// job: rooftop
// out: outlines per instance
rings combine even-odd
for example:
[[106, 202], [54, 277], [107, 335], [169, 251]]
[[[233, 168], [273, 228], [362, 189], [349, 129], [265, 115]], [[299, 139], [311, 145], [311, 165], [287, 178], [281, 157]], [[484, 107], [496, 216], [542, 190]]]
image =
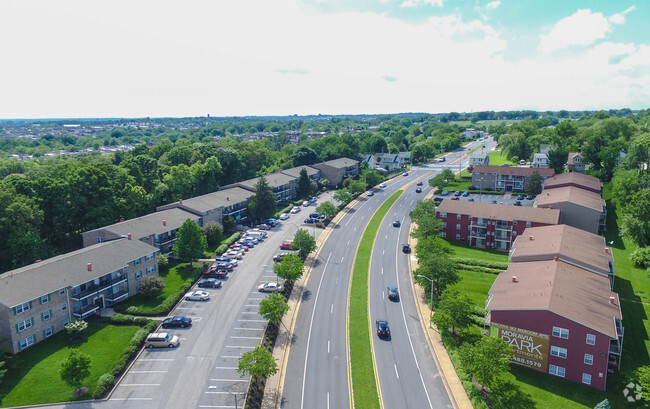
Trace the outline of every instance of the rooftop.
[[[275, 172], [270, 174], [264, 175], [264, 177], [271, 188], [274, 188], [286, 185], [298, 179], [296, 177], [285, 174], [281, 172]], [[254, 178], [232, 184], [227, 186], [234, 186], [239, 185], [247, 188], [254, 191], [255, 186], [260, 178]]]
[[554, 175], [554, 169], [550, 168], [538, 168], [526, 167], [504, 166], [478, 165], [474, 167], [472, 174], [481, 173], [491, 173], [505, 175], [522, 176], [531, 175], [535, 172], [537, 172], [543, 177], [550, 177]]
[[202, 213], [211, 210], [222, 207], [228, 207], [234, 204], [244, 202], [254, 195], [248, 190], [238, 187], [233, 187], [227, 189], [218, 191], [188, 199], [182, 200], [182, 206]]
[[343, 157], [345, 158], [341, 158], [323, 162], [321, 163], [316, 164], [313, 166], [322, 165], [327, 165], [335, 168], [339, 168], [339, 169], [348, 167], [353, 166], [357, 166], [359, 163], [359, 161], [347, 158]]
[[[146, 215], [141, 217], [117, 223], [92, 230], [92, 231], [103, 230], [107, 230], [115, 234], [125, 236], [131, 233], [133, 237], [139, 239], [145, 237], [162, 234], [180, 228], [188, 218], [194, 221], [198, 220], [198, 216], [180, 208], [171, 208], [173, 209], [164, 210]], [[86, 232], [81, 235], [88, 233]]]
[[598, 192], [602, 191], [602, 182], [598, 178], [578, 172], [570, 172], [568, 173], [557, 174], [551, 178], [546, 179], [544, 183], [544, 188], [553, 188], [559, 185], [572, 184], [585, 187], [586, 189], [593, 190]]
[[320, 171], [319, 170], [309, 166], [304, 165], [306, 166], [300, 166], [287, 169], [281, 171], [282, 173], [298, 178], [300, 177], [300, 173], [303, 168], [306, 169], [308, 176], [310, 177], [318, 173]]
[[556, 209], [549, 209], [520, 206], [463, 201], [452, 201], [445, 198], [437, 208], [437, 212], [443, 212], [455, 214], [466, 214], [475, 217], [497, 220], [511, 221], [516, 220], [527, 221], [548, 224], [558, 224], [560, 220], [560, 210]]
[[549, 189], [544, 189], [542, 193], [536, 197], [536, 205], [539, 207], [544, 207], [556, 205], [559, 203], [569, 202], [601, 212], [605, 209], [606, 205], [605, 201], [601, 198], [599, 193], [594, 192], [571, 186], [567, 186]]

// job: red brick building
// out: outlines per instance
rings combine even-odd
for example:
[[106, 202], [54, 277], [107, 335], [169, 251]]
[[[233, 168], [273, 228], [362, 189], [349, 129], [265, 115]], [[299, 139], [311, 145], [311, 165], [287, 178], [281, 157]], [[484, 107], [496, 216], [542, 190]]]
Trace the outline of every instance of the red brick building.
[[489, 292], [489, 297], [486, 306], [486, 325], [490, 326], [492, 335], [501, 338], [512, 346], [514, 355], [513, 363], [601, 390], [605, 390], [608, 371], [619, 368], [623, 339], [622, 317], [618, 295], [610, 290], [608, 278], [558, 260], [511, 263], [507, 271], [499, 275]]
[[598, 178], [577, 172], [568, 172], [570, 173], [557, 174], [554, 176], [545, 180], [543, 188], [546, 190], [551, 189], [571, 186], [597, 193], [602, 196], [602, 191], [603, 187], [602, 183]]
[[516, 237], [522, 234], [527, 227], [554, 225], [560, 223], [560, 211], [556, 209], [547, 209], [519, 206], [462, 201], [443, 200], [437, 208], [436, 217], [444, 223], [440, 234], [444, 238], [467, 241], [471, 246], [508, 251]]

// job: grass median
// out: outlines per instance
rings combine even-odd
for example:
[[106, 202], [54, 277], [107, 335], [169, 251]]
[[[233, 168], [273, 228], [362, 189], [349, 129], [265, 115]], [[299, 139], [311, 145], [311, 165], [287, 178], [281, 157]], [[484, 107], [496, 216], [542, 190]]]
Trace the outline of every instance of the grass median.
[[404, 191], [400, 190], [392, 195], [383, 203], [370, 220], [362, 236], [356, 255], [350, 289], [349, 320], [349, 338], [354, 407], [358, 409], [370, 409], [379, 408], [379, 399], [373, 363], [370, 340], [368, 301], [368, 285], [370, 258], [377, 231], [383, 218], [391, 207]]

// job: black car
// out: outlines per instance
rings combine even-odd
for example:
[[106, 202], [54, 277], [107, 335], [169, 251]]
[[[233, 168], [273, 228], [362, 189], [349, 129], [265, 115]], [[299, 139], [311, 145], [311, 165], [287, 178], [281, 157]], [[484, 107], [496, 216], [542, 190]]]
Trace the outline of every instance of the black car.
[[213, 278], [208, 278], [199, 282], [198, 285], [199, 288], [221, 288], [222, 286], [222, 282], [216, 278], [211, 277]]
[[395, 227], [400, 227], [401, 225], [401, 224], [400, 220], [395, 220], [392, 222], [392, 226]]
[[189, 327], [192, 323], [191, 318], [183, 316], [176, 316], [165, 319], [162, 323], [162, 328], [184, 328]]
[[524, 195], [522, 194], [518, 194], [517, 199], [518, 200], [524, 200]]
[[517, 200], [514, 202], [514, 206], [522, 206], [522, 205], [521, 201]]
[[387, 287], [388, 297], [389, 300], [395, 301], [399, 300], [399, 295], [397, 287]]
[[321, 214], [317, 212], [315, 212], [308, 215], [310, 216], [308, 217], [317, 219], [321, 218]]
[[221, 262], [230, 263], [234, 260], [232, 258], [225, 256], [222, 256], [215, 258], [216, 263], [217, 262]]
[[411, 252], [411, 248], [409, 244], [407, 243], [405, 244], [403, 244], [402, 249], [403, 253], [409, 253]]
[[532, 194], [528, 194], [526, 197], [526, 200], [531, 200], [533, 199], [533, 195]]
[[422, 189], [418, 187], [419, 188], [416, 188], [415, 192], [417, 193], [421, 193], [422, 191]]
[[434, 197], [434, 199], [433, 199], [436, 205], [439, 205], [444, 199], [441, 197]]
[[235, 264], [230, 262], [217, 262], [215, 266], [217, 269], [230, 271], [234, 270]]
[[320, 220], [316, 218], [311, 218], [311, 217], [304, 220], [304, 223], [309, 224], [314, 224], [319, 222]]
[[390, 335], [390, 331], [387, 320], [378, 319], [380, 320], [376, 320], [377, 335], [381, 338], [384, 337], [389, 337]]

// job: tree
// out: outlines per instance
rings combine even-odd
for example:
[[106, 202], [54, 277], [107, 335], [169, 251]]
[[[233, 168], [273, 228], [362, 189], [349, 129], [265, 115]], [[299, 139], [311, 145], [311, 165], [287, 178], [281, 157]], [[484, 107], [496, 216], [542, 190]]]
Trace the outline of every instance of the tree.
[[463, 344], [460, 348], [460, 360], [465, 367], [482, 386], [483, 390], [486, 387], [491, 389], [501, 374], [508, 371], [512, 354], [511, 347], [500, 338], [492, 337], [483, 337], [475, 344]]
[[206, 236], [207, 242], [210, 245], [214, 245], [219, 243], [223, 234], [223, 227], [219, 222], [212, 221], [205, 224], [202, 229], [202, 233]]
[[274, 263], [274, 272], [281, 278], [285, 280], [292, 281], [298, 280], [302, 277], [304, 269], [304, 265], [302, 259], [298, 255], [294, 254], [288, 254], [283, 257], [280, 263]]
[[644, 189], [634, 194], [631, 199], [623, 209], [623, 215], [621, 227], [621, 233], [635, 242], [638, 246], [643, 247], [650, 244], [650, 206], [647, 205], [650, 203], [650, 189]]
[[155, 275], [150, 275], [143, 278], [140, 282], [140, 292], [145, 298], [152, 299], [161, 293], [165, 286], [163, 279]]
[[76, 349], [72, 349], [68, 357], [61, 365], [60, 376], [64, 383], [71, 387], [75, 387], [75, 391], [81, 387], [83, 380], [90, 375], [91, 358], [86, 354], [81, 352]]
[[527, 187], [527, 192], [532, 195], [535, 196], [540, 194], [542, 190], [542, 179], [538, 171], [536, 169], [531, 175], [528, 182]]
[[177, 255], [182, 260], [189, 260], [191, 264], [197, 259], [202, 257], [207, 248], [207, 240], [201, 231], [201, 228], [194, 221], [187, 219], [179, 229], [176, 234], [176, 241], [172, 249], [173, 253]]
[[374, 186], [380, 183], [382, 178], [377, 171], [370, 169], [366, 169], [359, 178], [364, 180], [366, 184], [366, 188]]
[[633, 196], [639, 191], [640, 187], [639, 179], [637, 170], [627, 170], [619, 167], [616, 171], [612, 180], [612, 199], [617, 206], [623, 206], [631, 201]]
[[550, 150], [547, 154], [549, 161], [549, 167], [554, 169], [555, 173], [559, 174], [563, 173], [565, 165], [568, 159], [568, 151], [556, 149], [557, 150]]
[[432, 320], [439, 330], [448, 329], [454, 335], [457, 329], [459, 333], [470, 326], [473, 321], [471, 316], [475, 310], [468, 296], [462, 295], [457, 290], [445, 290], [441, 297]]
[[264, 379], [277, 373], [278, 369], [277, 363], [270, 352], [262, 346], [258, 346], [254, 350], [246, 352], [239, 358], [237, 370], [241, 377], [248, 374], [253, 378]]
[[611, 406], [608, 399], [604, 399], [604, 400], [598, 403], [594, 408], [595, 409], [611, 409]]
[[306, 168], [302, 168], [300, 171], [299, 178], [297, 184], [297, 196], [300, 198], [307, 198], [310, 194], [311, 182], [308, 175]]
[[296, 149], [292, 157], [293, 166], [298, 167], [296, 166], [311, 165], [318, 161], [318, 156], [316, 152], [312, 149], [308, 147], [303, 145]]
[[439, 173], [431, 179], [429, 181], [429, 185], [432, 187], [436, 187], [440, 189], [442, 189], [446, 186], [448, 185], [447, 179], [445, 177], [442, 173]]
[[285, 314], [289, 311], [290, 308], [283, 296], [276, 292], [277, 293], [273, 293], [261, 301], [259, 305], [259, 313], [262, 317], [270, 322], [275, 324], [280, 323]]
[[[449, 255], [449, 250], [436, 242], [439, 240], [436, 236], [420, 238], [416, 247], [416, 254], [418, 258], [419, 267], [413, 273], [417, 282], [425, 288], [430, 288], [431, 283], [433, 283], [433, 291], [436, 301], [448, 286], [461, 280], [456, 271], [456, 263]], [[429, 281], [421, 277], [416, 276], [421, 275], [429, 279]]]
[[325, 201], [317, 206], [316, 211], [320, 214], [325, 215], [326, 218], [331, 219], [336, 215], [337, 211], [335, 206], [329, 201]]
[[353, 198], [351, 194], [346, 190], [348, 189], [338, 189], [333, 195], [333, 199], [344, 204], [351, 202]]
[[637, 369], [636, 374], [638, 378], [637, 382], [642, 388], [641, 394], [643, 399], [646, 403], [646, 405], [650, 405], [650, 365], [646, 365]]
[[258, 220], [265, 219], [272, 216], [275, 212], [276, 208], [276, 196], [272, 189], [269, 185], [265, 177], [261, 175], [254, 187], [255, 192], [249, 204], [249, 213], [253, 219]]
[[299, 256], [304, 260], [310, 252], [315, 249], [315, 240], [313, 236], [305, 229], [299, 229], [296, 233], [292, 242], [292, 248], [298, 251]]
[[357, 195], [365, 191], [365, 186], [363, 182], [361, 181], [351, 181], [349, 184], [347, 189], [349, 193], [353, 195]]
[[492, 408], [505, 409], [536, 409], [536, 404], [531, 395], [523, 392], [518, 386], [511, 382], [497, 378], [495, 381], [489, 396], [489, 403]]
[[436, 216], [436, 208], [434, 200], [422, 200], [417, 203], [415, 208], [410, 214], [411, 220], [417, 225], [412, 234], [413, 237], [418, 239], [423, 238], [435, 238], [439, 235], [442, 223]]

